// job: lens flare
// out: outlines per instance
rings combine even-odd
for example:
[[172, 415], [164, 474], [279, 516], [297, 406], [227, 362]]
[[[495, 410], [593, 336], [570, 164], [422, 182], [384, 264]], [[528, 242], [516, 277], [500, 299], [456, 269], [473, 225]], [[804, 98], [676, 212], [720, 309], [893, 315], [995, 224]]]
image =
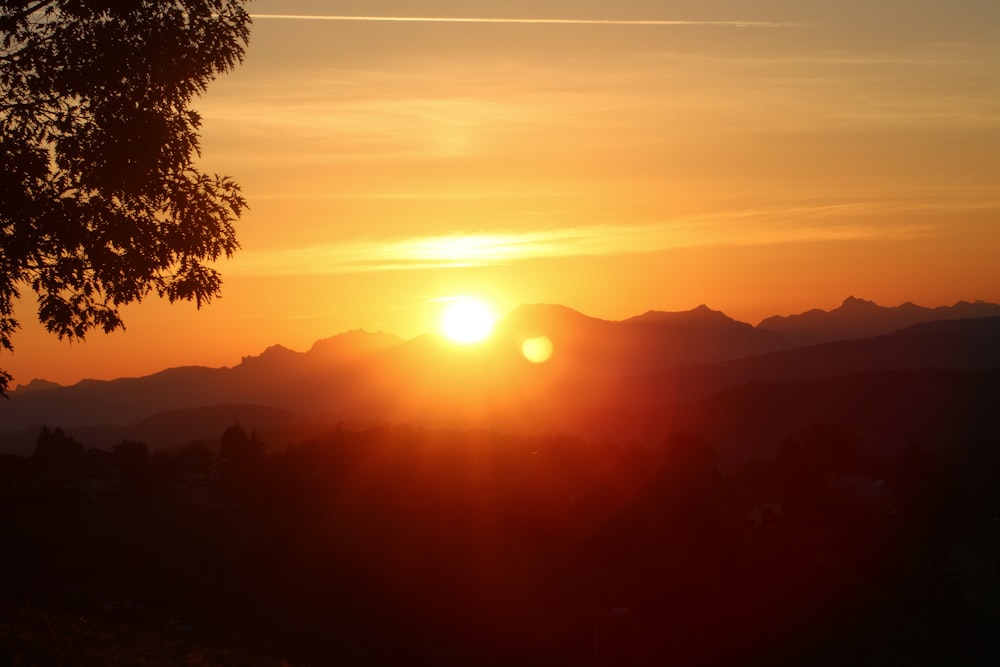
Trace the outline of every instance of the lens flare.
[[538, 364], [544, 363], [551, 357], [554, 348], [551, 340], [547, 336], [531, 337], [524, 341], [521, 348], [522, 353], [527, 360], [533, 363]]

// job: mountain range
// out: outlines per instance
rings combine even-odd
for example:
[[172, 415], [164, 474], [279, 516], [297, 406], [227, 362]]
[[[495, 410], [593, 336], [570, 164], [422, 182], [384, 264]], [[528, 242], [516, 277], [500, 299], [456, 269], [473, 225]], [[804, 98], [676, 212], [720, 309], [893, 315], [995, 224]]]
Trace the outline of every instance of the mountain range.
[[[747, 442], [746, 432], [755, 431], [758, 450], [809, 421], [838, 421], [880, 438], [954, 433], [960, 415], [975, 435], [993, 428], [1000, 389], [1000, 305], [978, 302], [931, 309], [909, 304], [891, 308], [851, 297], [832, 311], [813, 310], [797, 315], [766, 318], [755, 327], [704, 306], [681, 312], [652, 311], [621, 321], [600, 320], [559, 305], [522, 305], [499, 321], [488, 343], [463, 348], [430, 334], [406, 341], [387, 334], [353, 331], [318, 341], [306, 353], [276, 345], [229, 368], [181, 367], [138, 378], [81, 382], [65, 388], [39, 379], [17, 388], [0, 406], [0, 451], [30, 453], [40, 425], [61, 426], [88, 446], [109, 447], [124, 439], [140, 440], [156, 448], [215, 438], [234, 421], [265, 434], [274, 443], [338, 424], [361, 425], [400, 422], [459, 428], [489, 428], [526, 433], [562, 432], [589, 440], [655, 440], [680, 427], [707, 432], [726, 450]], [[548, 336], [554, 352], [546, 363], [531, 363], [520, 353], [523, 340]]]
[[909, 302], [896, 307], [883, 307], [871, 301], [849, 297], [837, 308], [831, 311], [816, 309], [790, 316], [773, 316], [765, 319], [758, 324], [758, 328], [780, 334], [787, 345], [797, 346], [869, 337], [893, 332], [919, 323], [940, 320], [971, 319], [1000, 316], [1000, 306], [991, 303], [960, 301], [953, 305], [930, 308], [919, 306]]

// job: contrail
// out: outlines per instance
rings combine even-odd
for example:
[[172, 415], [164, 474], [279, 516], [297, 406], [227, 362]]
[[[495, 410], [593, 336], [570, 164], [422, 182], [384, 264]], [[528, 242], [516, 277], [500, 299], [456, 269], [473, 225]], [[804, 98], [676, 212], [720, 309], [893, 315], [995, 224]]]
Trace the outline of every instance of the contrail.
[[277, 14], [250, 14], [255, 19], [312, 20], [347, 22], [431, 23], [513, 24], [601, 25], [640, 26], [699, 26], [773, 28], [788, 28], [803, 27], [801, 23], [755, 21], [714, 21], [639, 19], [569, 19], [547, 18], [492, 18], [470, 17], [414, 17], [392, 16], [356, 16]]

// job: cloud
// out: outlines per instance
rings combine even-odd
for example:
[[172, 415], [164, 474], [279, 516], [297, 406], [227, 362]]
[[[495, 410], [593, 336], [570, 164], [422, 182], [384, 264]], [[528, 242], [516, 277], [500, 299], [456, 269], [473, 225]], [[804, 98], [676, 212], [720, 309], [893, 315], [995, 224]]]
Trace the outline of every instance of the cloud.
[[635, 19], [574, 19], [552, 18], [454, 17], [377, 16], [310, 15], [292, 14], [251, 14], [252, 18], [259, 19], [354, 22], [427, 23], [505, 24], [592, 25], [638, 26], [705, 26], [747, 28], [802, 28], [805, 24], [789, 22], [751, 21], [709, 21], [687, 20]]
[[925, 224], [894, 224], [857, 222], [875, 212], [899, 207], [889, 202], [851, 204], [748, 211], [683, 217], [653, 224], [615, 225], [611, 224], [488, 233], [456, 233], [405, 238], [357, 240], [304, 247], [256, 251], [246, 249], [225, 270], [230, 274], [259, 275], [303, 275], [496, 266], [534, 259], [634, 254], [698, 246], [769, 245], [790, 243], [901, 240], [924, 237], [937, 233], [937, 226]]

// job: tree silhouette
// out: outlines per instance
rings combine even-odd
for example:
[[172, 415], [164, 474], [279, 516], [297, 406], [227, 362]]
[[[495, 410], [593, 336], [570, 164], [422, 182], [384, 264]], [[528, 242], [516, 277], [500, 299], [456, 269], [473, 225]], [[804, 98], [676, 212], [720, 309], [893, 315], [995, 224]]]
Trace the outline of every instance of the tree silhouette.
[[[227, 177], [202, 173], [192, 163], [199, 152], [200, 117], [188, 105], [217, 76], [241, 63], [251, 24], [242, 0], [16, 0], [0, 4], [0, 348], [13, 351], [12, 336], [18, 325], [13, 308], [25, 285], [38, 296], [40, 322], [60, 338], [80, 339], [93, 327], [108, 332], [124, 327], [119, 308], [154, 293], [172, 300], [194, 300], [199, 307], [219, 293], [221, 277], [207, 264], [238, 249], [233, 224], [247, 206], [239, 187]], [[0, 370], [0, 395], [5, 395], [11, 376]]]
[[219, 452], [219, 468], [221, 481], [239, 496], [245, 499], [258, 494], [263, 483], [265, 444], [258, 437], [255, 431], [248, 432], [238, 423], [225, 429], [220, 439]]
[[64, 471], [80, 465], [84, 454], [84, 448], [78, 441], [66, 434], [59, 426], [53, 430], [47, 426], [43, 426], [37, 437], [33, 459], [43, 470], [50, 471], [56, 470]]
[[223, 460], [243, 461], [259, 456], [263, 451], [263, 442], [259, 440], [255, 432], [248, 433], [240, 424], [237, 423], [226, 428], [220, 438], [219, 457]]

